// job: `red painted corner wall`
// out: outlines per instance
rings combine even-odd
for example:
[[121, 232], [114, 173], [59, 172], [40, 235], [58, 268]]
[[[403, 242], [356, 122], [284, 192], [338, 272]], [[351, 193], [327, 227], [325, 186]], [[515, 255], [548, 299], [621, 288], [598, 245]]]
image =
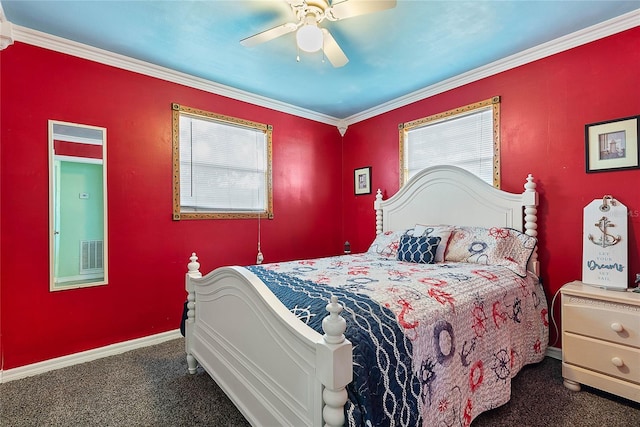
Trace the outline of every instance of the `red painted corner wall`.
[[[1, 68], [0, 225], [0, 356], [2, 370], [178, 328], [185, 294], [184, 275], [191, 251], [198, 252], [204, 273], [220, 265], [256, 263], [258, 226], [257, 220], [214, 220], [172, 221], [171, 104], [175, 103], [273, 125], [273, 187], [275, 219], [261, 222], [261, 247], [266, 262], [340, 254], [342, 247], [341, 206], [335, 190], [341, 186], [341, 136], [334, 127], [123, 70], [17, 42], [0, 53]], [[50, 293], [48, 277], [48, 146], [47, 121], [51, 119], [107, 127], [109, 285]]]
[[[183, 278], [190, 252], [198, 251], [204, 272], [221, 265], [254, 263], [256, 253], [257, 225], [256, 221], [171, 221], [171, 102], [274, 125], [273, 162], [275, 220], [262, 222], [262, 248], [267, 262], [339, 254], [344, 240], [349, 240], [355, 252], [366, 250], [374, 236], [373, 195], [353, 196], [353, 169], [372, 165], [372, 189], [381, 188], [386, 198], [398, 191], [398, 124], [498, 95], [502, 96], [502, 188], [520, 192], [527, 173], [535, 175], [541, 197], [538, 213], [542, 275], [549, 300], [564, 283], [581, 277], [582, 207], [595, 198], [611, 193], [629, 207], [629, 240], [630, 276], [640, 271], [640, 199], [636, 188], [640, 181], [640, 170], [585, 174], [584, 124], [640, 114], [640, 48], [640, 27], [495, 75], [350, 126], [343, 140], [334, 127], [186, 87], [20, 43], [0, 51], [0, 370], [11, 368], [177, 328], [184, 299]], [[110, 280], [108, 286], [50, 293], [48, 282], [48, 198], [47, 119], [104, 126], [108, 129], [109, 241]]]
[[[538, 214], [539, 257], [549, 305], [554, 295], [563, 284], [581, 278], [583, 208], [593, 200], [610, 193], [629, 208], [629, 228], [628, 245], [630, 282], [640, 270], [640, 170], [602, 172], [586, 174], [585, 169], [585, 124], [632, 116], [640, 113], [640, 28], [632, 29], [460, 87], [350, 126], [344, 138], [344, 184], [350, 186], [354, 168], [372, 165], [372, 187], [381, 189], [385, 198], [394, 194], [399, 188], [398, 124], [434, 114], [496, 96], [501, 96], [501, 157], [502, 189], [514, 192], [522, 192], [526, 177], [530, 172], [535, 177], [540, 195]], [[356, 197], [346, 190], [343, 194], [345, 214], [344, 222], [345, 238], [351, 240], [353, 251], [365, 251], [374, 237], [375, 221], [372, 211], [375, 194]], [[555, 320], [559, 321], [559, 299], [554, 311]], [[558, 347], [553, 330], [551, 342]]]

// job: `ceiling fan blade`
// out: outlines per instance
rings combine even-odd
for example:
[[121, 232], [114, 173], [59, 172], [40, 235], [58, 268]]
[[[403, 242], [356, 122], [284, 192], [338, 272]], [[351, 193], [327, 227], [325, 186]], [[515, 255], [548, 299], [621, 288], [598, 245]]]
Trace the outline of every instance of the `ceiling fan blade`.
[[266, 30], [244, 39], [239, 42], [246, 47], [251, 47], [274, 39], [294, 31], [298, 28], [298, 24], [292, 23], [288, 23]]
[[345, 0], [344, 1], [332, 3], [331, 7], [327, 9], [326, 16], [331, 20], [339, 20], [394, 8], [398, 5], [396, 0]]
[[328, 30], [323, 28], [322, 30], [323, 36], [323, 50], [325, 55], [334, 67], [338, 68], [346, 65], [349, 61], [344, 53]]

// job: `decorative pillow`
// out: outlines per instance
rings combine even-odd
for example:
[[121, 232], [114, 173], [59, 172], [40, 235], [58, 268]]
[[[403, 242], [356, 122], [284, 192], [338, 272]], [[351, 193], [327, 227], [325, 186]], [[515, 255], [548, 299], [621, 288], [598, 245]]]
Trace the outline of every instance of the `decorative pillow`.
[[410, 234], [414, 236], [440, 237], [441, 241], [437, 248], [434, 262], [444, 262], [444, 256], [447, 245], [454, 228], [453, 226], [443, 225], [428, 225], [416, 224], [412, 230], [408, 230], [407, 234]]
[[476, 227], [457, 227], [453, 232], [445, 253], [445, 261], [452, 262], [463, 262], [504, 266], [510, 269], [521, 277], [526, 277], [527, 264], [537, 243], [537, 239], [522, 233], [514, 229], [497, 227], [490, 228]]
[[420, 236], [416, 237], [406, 234], [400, 237], [400, 245], [398, 249], [397, 258], [400, 261], [430, 264], [434, 262], [436, 250], [441, 240], [441, 237], [434, 237]]
[[401, 236], [406, 233], [406, 229], [401, 231], [388, 231], [377, 235], [367, 251], [368, 253], [377, 254], [383, 257], [396, 259]]

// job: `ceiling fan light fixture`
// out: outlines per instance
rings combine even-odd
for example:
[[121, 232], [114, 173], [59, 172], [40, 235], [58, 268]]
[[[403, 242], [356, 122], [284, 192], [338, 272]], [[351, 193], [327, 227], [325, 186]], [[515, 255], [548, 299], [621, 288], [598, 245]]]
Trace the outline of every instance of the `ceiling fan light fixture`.
[[321, 30], [317, 25], [313, 24], [306, 24], [301, 27], [297, 30], [296, 37], [297, 44], [300, 49], [306, 52], [315, 52], [319, 50], [323, 47], [323, 34]]

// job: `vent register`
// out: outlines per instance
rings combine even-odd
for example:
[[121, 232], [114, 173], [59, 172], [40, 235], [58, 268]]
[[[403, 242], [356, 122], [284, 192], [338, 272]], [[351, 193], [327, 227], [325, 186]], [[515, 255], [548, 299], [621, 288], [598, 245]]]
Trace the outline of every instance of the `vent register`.
[[103, 262], [103, 240], [84, 240], [80, 242], [80, 274], [92, 274], [102, 272], [104, 267]]

